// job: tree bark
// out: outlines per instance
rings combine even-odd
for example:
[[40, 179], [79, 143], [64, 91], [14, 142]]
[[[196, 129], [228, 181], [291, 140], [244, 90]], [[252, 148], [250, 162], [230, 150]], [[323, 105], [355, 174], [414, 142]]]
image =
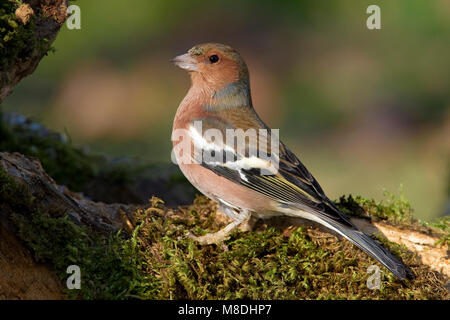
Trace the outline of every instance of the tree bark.
[[[101, 233], [115, 232], [120, 229], [128, 227], [126, 224], [127, 219], [124, 216], [124, 212], [130, 212], [133, 206], [120, 204], [107, 204], [100, 202], [95, 202], [88, 199], [77, 193], [70, 191], [67, 187], [58, 185], [43, 169], [38, 159], [25, 156], [19, 153], [6, 153], [0, 153], [0, 167], [17, 182], [27, 186], [31, 194], [40, 195], [39, 198], [45, 198], [45, 203], [40, 203], [45, 207], [50, 207], [54, 210], [61, 212], [66, 212], [69, 216], [76, 224], [88, 226]], [[6, 217], [0, 215], [0, 220], [4, 220]]]
[[8, 0], [2, 0], [10, 2], [8, 8], [15, 11], [11, 13], [12, 18], [3, 22], [8, 28], [15, 28], [9, 37], [10, 41], [6, 41], [3, 37], [0, 37], [1, 44], [0, 49], [2, 61], [0, 65], [0, 103], [12, 92], [14, 87], [20, 80], [34, 72], [41, 59], [47, 54], [60, 29], [67, 17], [67, 12], [68, 0], [23, 0], [21, 6], [14, 1]]

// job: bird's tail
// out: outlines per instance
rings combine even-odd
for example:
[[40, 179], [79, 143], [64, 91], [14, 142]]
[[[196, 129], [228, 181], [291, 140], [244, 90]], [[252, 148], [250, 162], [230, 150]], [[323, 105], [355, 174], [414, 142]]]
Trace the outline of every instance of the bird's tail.
[[341, 235], [356, 245], [383, 265], [396, 276], [401, 279], [413, 276], [411, 270], [398, 259], [385, 249], [383, 246], [363, 232], [358, 230], [354, 226], [353, 228], [340, 222], [327, 217], [323, 217], [319, 218], [324, 222], [323, 224], [334, 230]]

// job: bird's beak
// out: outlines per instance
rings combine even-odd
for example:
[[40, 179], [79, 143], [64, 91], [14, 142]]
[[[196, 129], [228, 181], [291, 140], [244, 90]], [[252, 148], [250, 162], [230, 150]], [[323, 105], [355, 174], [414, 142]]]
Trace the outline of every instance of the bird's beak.
[[198, 71], [197, 61], [192, 57], [190, 53], [185, 53], [187, 54], [180, 55], [172, 59], [171, 62], [172, 62], [179, 67], [188, 71]]

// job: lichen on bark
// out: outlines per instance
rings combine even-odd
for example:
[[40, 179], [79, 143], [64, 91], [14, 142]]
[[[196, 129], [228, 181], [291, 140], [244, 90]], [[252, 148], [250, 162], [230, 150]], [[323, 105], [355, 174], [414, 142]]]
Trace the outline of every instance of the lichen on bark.
[[44, 55], [48, 53], [55, 38], [60, 28], [67, 17], [67, 0], [5, 0], [0, 3], [0, 104], [4, 98], [12, 92], [14, 86], [24, 77], [33, 72]]

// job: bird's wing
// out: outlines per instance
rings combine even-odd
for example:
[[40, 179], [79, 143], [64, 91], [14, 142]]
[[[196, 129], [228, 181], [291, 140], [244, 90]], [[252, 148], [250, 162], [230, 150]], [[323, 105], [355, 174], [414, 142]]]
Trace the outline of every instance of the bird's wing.
[[[222, 117], [211, 117], [200, 119], [203, 131], [195, 133], [197, 141], [202, 145], [203, 156], [200, 164], [217, 174], [237, 183], [267, 196], [283, 205], [290, 207], [297, 207], [304, 210], [313, 211], [337, 222], [352, 226], [346, 217], [340, 213], [326, 196], [316, 180], [301, 162], [283, 143], [279, 142], [276, 154], [271, 152], [274, 148], [270, 144], [273, 133], [254, 113], [253, 117], [236, 115], [232, 116], [228, 113], [226, 118]], [[238, 151], [239, 147], [226, 141], [227, 129], [240, 128], [244, 130], [255, 128], [257, 132], [257, 140], [252, 142], [248, 139], [243, 150]], [[204, 134], [209, 128], [221, 133], [223, 139], [209, 139]], [[262, 138], [258, 129], [268, 130], [268, 135]], [[274, 160], [278, 163], [274, 168], [270, 159]], [[263, 151], [264, 157], [255, 151]]]
[[[211, 171], [236, 183], [263, 194], [276, 201], [282, 206], [299, 209], [310, 213], [315, 216], [314, 220], [332, 229], [352, 242], [380, 262], [398, 277], [403, 279], [412, 274], [410, 269], [377, 242], [356, 228], [346, 216], [342, 214], [326, 196], [316, 180], [300, 161], [283, 143], [279, 142], [279, 158], [278, 169], [271, 171], [270, 161], [265, 158], [251, 156], [253, 149], [269, 151], [273, 148], [261, 146], [260, 142], [251, 144], [242, 151], [237, 150], [233, 145], [228, 144], [223, 139], [205, 140], [193, 131], [203, 148], [203, 153], [214, 153], [214, 159], [203, 158], [200, 164]], [[253, 121], [253, 128], [268, 129], [255, 115], [254, 121], [245, 116], [245, 121], [229, 122], [230, 117], [225, 121], [220, 118], [207, 118], [202, 121], [204, 128], [213, 128], [225, 138], [227, 129], [238, 128], [244, 123], [243, 131]], [[221, 150], [226, 150], [222, 154], [216, 152]]]

